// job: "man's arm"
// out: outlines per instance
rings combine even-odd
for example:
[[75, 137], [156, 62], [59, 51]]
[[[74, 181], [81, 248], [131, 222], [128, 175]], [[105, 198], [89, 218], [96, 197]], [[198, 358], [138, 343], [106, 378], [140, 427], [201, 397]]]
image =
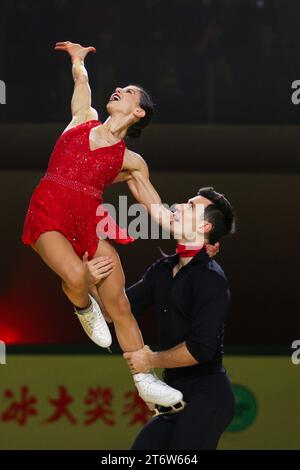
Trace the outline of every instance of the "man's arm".
[[166, 351], [154, 352], [146, 345], [141, 349], [137, 351], [124, 353], [123, 356], [126, 360], [132, 373], [145, 373], [154, 368], [171, 368], [191, 366], [196, 364], [199, 362], [190, 353], [187, 348], [185, 342], [184, 342]]
[[96, 52], [95, 47], [83, 47], [79, 44], [75, 44], [68, 41], [66, 42], [60, 42], [56, 44], [55, 49], [67, 52], [70, 55], [72, 63], [72, 73], [74, 81], [74, 89], [71, 104], [72, 120], [65, 130], [64, 132], [77, 125], [94, 119], [98, 120], [98, 115], [96, 110], [91, 107], [91, 90], [89, 84], [87, 71], [84, 64], [84, 59], [89, 52]]
[[157, 352], [153, 352], [152, 359], [152, 368], [171, 368], [191, 366], [196, 364], [199, 362], [192, 355], [187, 348], [185, 342], [184, 342], [168, 350], [164, 351]]
[[172, 368], [189, 366], [210, 361], [214, 356], [216, 352], [219, 340], [219, 336], [228, 308], [230, 301], [230, 295], [228, 289], [224, 280], [214, 276], [211, 283], [205, 286], [205, 300], [203, 297], [203, 290], [199, 289], [195, 292], [195, 303], [191, 315], [191, 320], [190, 331], [185, 341], [166, 351], [154, 352], [147, 346], [138, 351], [123, 354], [129, 365], [131, 371], [137, 373], [146, 371], [150, 368]]
[[230, 303], [230, 294], [227, 281], [219, 275], [208, 271], [206, 280], [202, 279], [202, 286], [195, 286], [195, 304], [191, 316], [191, 326], [190, 331], [185, 341], [186, 347], [193, 357], [200, 363], [204, 363], [212, 360], [216, 352], [222, 333], [223, 326]]

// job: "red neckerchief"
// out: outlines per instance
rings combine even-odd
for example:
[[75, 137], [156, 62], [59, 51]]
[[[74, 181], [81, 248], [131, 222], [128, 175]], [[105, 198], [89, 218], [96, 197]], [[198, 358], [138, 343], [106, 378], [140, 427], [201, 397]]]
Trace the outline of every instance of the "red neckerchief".
[[177, 253], [179, 257], [193, 257], [201, 251], [205, 246], [205, 245], [200, 248], [197, 247], [191, 248], [188, 246], [181, 244], [177, 244], [176, 253]]

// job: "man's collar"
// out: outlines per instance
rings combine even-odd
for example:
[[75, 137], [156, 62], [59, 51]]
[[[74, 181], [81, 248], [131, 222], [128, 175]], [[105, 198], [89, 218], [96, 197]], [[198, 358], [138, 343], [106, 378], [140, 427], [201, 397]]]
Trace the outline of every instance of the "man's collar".
[[[200, 252], [195, 255], [186, 265], [183, 265], [188, 267], [198, 263], [207, 264], [207, 263], [210, 259], [210, 258], [207, 253], [205, 247], [203, 247]], [[174, 253], [176, 254], [166, 256], [162, 263], [169, 264], [173, 266], [174, 266], [179, 262], [179, 258], [178, 254]]]

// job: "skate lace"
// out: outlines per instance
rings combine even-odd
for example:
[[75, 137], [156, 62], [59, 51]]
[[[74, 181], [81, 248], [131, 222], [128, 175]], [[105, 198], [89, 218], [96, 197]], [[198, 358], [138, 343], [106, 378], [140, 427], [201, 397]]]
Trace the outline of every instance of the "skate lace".
[[105, 326], [103, 321], [102, 320], [97, 314], [93, 312], [93, 313], [83, 315], [83, 319], [82, 319], [86, 327], [96, 332], [101, 332], [104, 326]]

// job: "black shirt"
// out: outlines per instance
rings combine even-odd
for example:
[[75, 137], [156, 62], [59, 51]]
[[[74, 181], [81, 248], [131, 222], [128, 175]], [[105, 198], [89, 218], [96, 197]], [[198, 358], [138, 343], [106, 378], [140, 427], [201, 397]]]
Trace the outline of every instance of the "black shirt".
[[159, 331], [159, 343], [162, 350], [166, 350], [186, 341], [186, 347], [198, 363], [192, 366], [164, 369], [164, 378], [166, 382], [182, 377], [198, 375], [207, 375], [222, 367], [224, 324], [226, 314], [230, 301], [230, 294], [227, 280], [223, 271], [216, 261], [210, 259], [205, 250], [201, 250], [191, 261], [181, 268], [173, 278], [172, 269], [178, 262], [178, 254], [162, 258], [157, 261], [148, 268], [141, 280], [126, 290], [131, 306], [133, 314], [138, 318], [149, 306], [153, 306], [157, 315]]

